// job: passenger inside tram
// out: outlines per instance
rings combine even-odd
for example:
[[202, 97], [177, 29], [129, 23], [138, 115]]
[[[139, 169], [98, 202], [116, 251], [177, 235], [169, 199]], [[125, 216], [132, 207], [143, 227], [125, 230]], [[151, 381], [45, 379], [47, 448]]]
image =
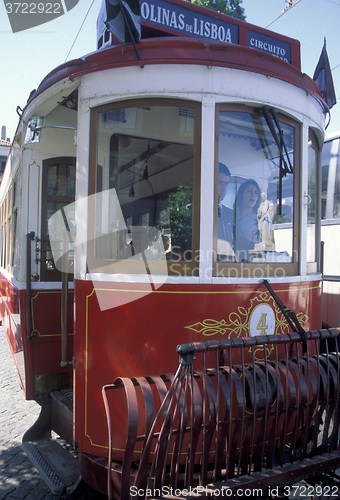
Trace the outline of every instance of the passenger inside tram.
[[233, 238], [233, 231], [234, 221], [233, 210], [221, 203], [226, 196], [231, 175], [229, 168], [221, 162], [219, 162], [218, 181], [218, 226], [217, 230], [218, 234], [218, 260], [226, 262], [235, 260], [235, 255], [232, 248]]
[[235, 204], [236, 219], [235, 222], [235, 246], [234, 244], [237, 260], [240, 262], [250, 260], [249, 251], [254, 250], [255, 245], [260, 242], [257, 213], [260, 203], [260, 187], [254, 179], [249, 179], [241, 184], [236, 197]]
[[[298, 145], [296, 130], [292, 123], [281, 115], [277, 134], [275, 134], [277, 125], [260, 110], [252, 108], [233, 108], [221, 105], [218, 124], [218, 161], [229, 166], [230, 174], [226, 179], [229, 183], [224, 191], [222, 175], [218, 171], [218, 204], [227, 207], [233, 214], [232, 239], [222, 234], [222, 222], [216, 211], [217, 241], [217, 262], [220, 266], [218, 270], [234, 273], [241, 272], [241, 267], [223, 266], [229, 262], [238, 263], [247, 262], [256, 264], [267, 263], [293, 263], [294, 234], [293, 226], [294, 190], [296, 172], [294, 168], [295, 154]], [[225, 250], [224, 255], [221, 250], [225, 241], [231, 244], [231, 250]], [[279, 133], [286, 148], [281, 148], [280, 141], [276, 141]]]

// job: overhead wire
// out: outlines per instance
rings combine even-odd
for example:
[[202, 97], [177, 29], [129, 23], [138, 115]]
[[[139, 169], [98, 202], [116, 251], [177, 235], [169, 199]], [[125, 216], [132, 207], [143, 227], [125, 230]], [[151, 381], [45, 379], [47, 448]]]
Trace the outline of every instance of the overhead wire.
[[92, 1], [88, 10], [77, 33], [75, 38], [68, 53], [66, 57], [65, 62], [67, 62], [69, 56], [75, 44], [80, 33], [87, 18], [93, 5], [95, 1], [96, 0], [92, 0]]
[[293, 0], [286, 0], [286, 3], [288, 3], [288, 6], [280, 13], [278, 17], [274, 19], [271, 23], [266, 26], [266, 29], [270, 26], [275, 22], [284, 14], [296, 5], [300, 0], [295, 1], [295, 3], [293, 3]]
[[325, 0], [328, 1], [330, 3], [334, 4], [340, 7], [340, 0], [335, 1], [333, 0]]
[[[286, 3], [288, 3], [288, 6], [280, 13], [278, 17], [274, 19], [271, 23], [266, 26], [266, 29], [279, 19], [280, 17], [296, 5], [300, 0], [298, 0], [294, 3], [292, 3], [292, 0], [286, 0]], [[339, 6], [340, 8], [340, 0], [326, 0], [329, 2]], [[338, 64], [332, 68], [331, 69], [332, 72], [340, 66], [340, 64]]]

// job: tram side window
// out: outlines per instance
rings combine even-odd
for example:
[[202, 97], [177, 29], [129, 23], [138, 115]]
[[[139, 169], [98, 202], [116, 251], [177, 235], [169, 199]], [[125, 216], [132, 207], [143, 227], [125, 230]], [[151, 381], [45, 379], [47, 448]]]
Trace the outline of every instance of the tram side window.
[[322, 179], [321, 218], [324, 220], [340, 219], [340, 138], [335, 138], [324, 143], [322, 154]]
[[7, 195], [3, 202], [1, 206], [1, 267], [6, 268], [7, 262], [7, 226], [8, 222], [7, 211]]
[[4, 208], [4, 204], [2, 204], [0, 208], [0, 245], [1, 243], [0, 252], [0, 263], [1, 267], [5, 267], [4, 264], [4, 243], [5, 239], [4, 234], [5, 230], [4, 225], [3, 219], [4, 220], [3, 216]]
[[42, 204], [41, 241], [41, 281], [48, 280], [54, 281], [61, 279], [60, 272], [56, 270], [51, 252], [48, 235], [48, 220], [53, 214], [65, 206], [74, 202], [75, 196], [75, 158], [54, 158], [43, 161], [43, 181]]
[[322, 192], [321, 197], [321, 238], [324, 242], [323, 255], [323, 270], [325, 276], [340, 276], [340, 263], [337, 257], [337, 250], [339, 238], [340, 202], [340, 137], [338, 135], [325, 141], [322, 149], [321, 164], [321, 188]]
[[19, 204], [18, 195], [18, 179], [14, 179], [12, 186], [12, 198], [11, 202], [12, 206], [11, 211], [11, 250], [10, 263], [10, 267], [13, 268], [16, 262], [15, 263], [16, 252], [18, 251], [17, 246], [17, 237], [18, 215], [19, 207], [18, 202]]
[[6, 227], [5, 210], [5, 206], [6, 206], [5, 202], [3, 202], [0, 209], [0, 214], [1, 234], [1, 267], [5, 268], [6, 266]]
[[[195, 136], [199, 129], [195, 124], [199, 114], [199, 107], [185, 102], [161, 101], [146, 101], [134, 106], [106, 109], [98, 114], [95, 192], [104, 194], [96, 200], [94, 261], [96, 269], [100, 269], [100, 261], [112, 260], [119, 264], [119, 272], [145, 272], [145, 267], [136, 265], [138, 250], [149, 250], [147, 258], [153, 260], [153, 272], [157, 272], [157, 262], [167, 262], [168, 272], [186, 273], [193, 262], [192, 252], [196, 245], [193, 228], [195, 224], [194, 191]], [[161, 244], [154, 245], [158, 234]], [[103, 267], [104, 272], [110, 272], [109, 267]], [[113, 192], [115, 197], [104, 195]]]
[[317, 140], [314, 134], [310, 131], [308, 154], [308, 184], [307, 229], [307, 273], [317, 272], [317, 260], [319, 240], [317, 230], [317, 220], [320, 208], [319, 206], [318, 185], [317, 170], [319, 150]]
[[294, 179], [296, 175], [295, 161], [296, 139], [296, 129], [293, 123], [278, 117], [275, 111], [269, 108], [256, 109], [221, 106], [219, 112], [218, 169], [218, 196], [216, 252], [218, 268], [228, 265], [238, 277], [242, 275], [242, 271], [236, 264], [254, 264], [258, 266], [268, 264], [259, 272], [265, 274], [293, 272], [292, 265], [288, 271], [286, 264], [293, 264], [296, 260], [294, 253], [295, 246], [293, 229], [294, 215]]
[[12, 200], [13, 184], [8, 191], [4, 200], [1, 206], [0, 214], [1, 214], [0, 218], [1, 244], [1, 267], [2, 267], [8, 270], [12, 267], [11, 254], [11, 250], [13, 247], [13, 242], [11, 239], [12, 215]]
[[16, 243], [17, 234], [18, 208], [17, 202], [18, 196], [18, 183], [17, 179], [14, 179], [0, 208], [0, 266], [8, 270], [12, 270], [15, 263], [15, 252], [18, 251]]

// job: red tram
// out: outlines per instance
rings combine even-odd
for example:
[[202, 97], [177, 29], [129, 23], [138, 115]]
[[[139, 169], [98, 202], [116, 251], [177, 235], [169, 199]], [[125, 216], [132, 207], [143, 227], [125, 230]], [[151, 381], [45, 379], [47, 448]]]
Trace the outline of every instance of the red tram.
[[[292, 330], [276, 297], [295, 313], [302, 331], [321, 329], [320, 216], [321, 212], [320, 153], [323, 143], [325, 116], [329, 111], [315, 82], [300, 71], [300, 42], [179, 0], [147, 0], [121, 11], [131, 16], [126, 25], [138, 31], [132, 8], [140, 9], [141, 37], [137, 43], [128, 42], [122, 47], [104, 2], [98, 22], [98, 51], [66, 63], [52, 71], [29, 97], [19, 122], [0, 189], [0, 236], [1, 316], [26, 397], [43, 405], [38, 422], [23, 438], [29, 454], [52, 428], [79, 450], [82, 478], [100, 491], [106, 491], [101, 479], [106, 475], [109, 448], [102, 388], [119, 377], [140, 377], [175, 372], [178, 361], [176, 345], [210, 340], [285, 335]], [[115, 460], [122, 460], [125, 446], [123, 409], [119, 406], [113, 410], [113, 452]], [[63, 491], [64, 486], [53, 485], [55, 492]]]

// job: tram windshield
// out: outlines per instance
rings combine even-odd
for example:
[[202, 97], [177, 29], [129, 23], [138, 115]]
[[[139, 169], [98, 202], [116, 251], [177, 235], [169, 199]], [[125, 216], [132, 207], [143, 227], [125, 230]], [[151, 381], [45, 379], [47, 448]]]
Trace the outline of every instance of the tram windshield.
[[[201, 146], [200, 107], [193, 102], [169, 100], [138, 100], [120, 107], [116, 104], [93, 110], [92, 124], [96, 139], [95, 152], [92, 156], [93, 166], [90, 170], [90, 194], [114, 192], [114, 196], [100, 196], [89, 219], [90, 233], [94, 235], [88, 254], [90, 266], [98, 272], [145, 273], [145, 268], [141, 261], [146, 250], [156, 273], [163, 274], [164, 268], [155, 268], [154, 263], [167, 261], [168, 273], [198, 274], [200, 230], [199, 222], [200, 212], [200, 152]], [[279, 116], [269, 108], [252, 108], [244, 106], [221, 105], [217, 107], [218, 117], [216, 191], [213, 255], [217, 275], [222, 276], [221, 269], [229, 266], [227, 276], [244, 276], [238, 265], [268, 264], [274, 268], [278, 263], [288, 274], [296, 272], [299, 230], [295, 194], [299, 169], [297, 163], [298, 139], [297, 124], [286, 117]], [[211, 166], [204, 165], [203, 174], [214, 176], [212, 160]], [[271, 275], [273, 270], [268, 268], [264, 274]], [[230, 262], [235, 272], [230, 274]], [[109, 269], [113, 262], [116, 268]]]
[[[117, 212], [112, 206], [97, 206], [94, 232], [96, 241], [94, 258], [97, 262], [112, 259], [121, 263], [120, 268], [124, 273], [124, 260], [129, 259], [129, 272], [132, 272], [131, 262], [138, 273], [138, 267], [134, 261], [138, 260], [135, 245], [141, 250], [149, 250], [148, 256], [154, 261], [163, 261], [165, 252], [167, 261], [183, 264], [192, 262], [192, 256], [194, 217], [193, 208], [194, 178], [194, 147], [196, 107], [183, 103], [149, 104], [145, 100], [142, 105], [108, 109], [98, 113], [97, 158], [95, 189], [96, 193], [114, 189], [118, 200], [121, 225], [117, 224]], [[158, 230], [164, 245], [154, 245], [155, 235], [154, 229]]]
[[295, 127], [287, 122], [276, 122], [265, 116], [261, 109], [248, 111], [238, 108], [222, 107], [219, 112], [218, 173], [217, 249], [217, 262], [252, 263], [293, 263], [294, 175]]

